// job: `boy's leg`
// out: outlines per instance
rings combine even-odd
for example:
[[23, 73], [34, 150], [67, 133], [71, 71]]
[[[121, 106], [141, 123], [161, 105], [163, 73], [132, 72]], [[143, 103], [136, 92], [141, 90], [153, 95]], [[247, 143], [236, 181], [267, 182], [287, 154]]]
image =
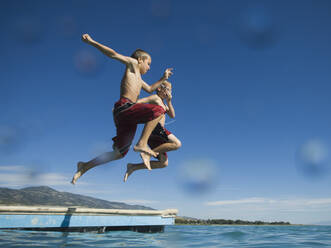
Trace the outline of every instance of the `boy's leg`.
[[[158, 158], [159, 158], [159, 161], [151, 161], [151, 169], [163, 168], [167, 166], [168, 164], [168, 160], [166, 155], [165, 154], [166, 152], [176, 150], [180, 148], [181, 146], [181, 142], [174, 134], [170, 133], [167, 137], [168, 138], [168, 142], [163, 141], [154, 136], [151, 137], [149, 141], [150, 146], [154, 149], [152, 150], [160, 154]], [[125, 175], [124, 178], [124, 182], [126, 182], [128, 178], [135, 170], [146, 169], [145, 164], [146, 163], [134, 164], [129, 163], [127, 166], [127, 170]], [[150, 157], [149, 155], [145, 154], [143, 155], [148, 156], [149, 159]], [[142, 157], [144, 160], [143, 156]]]
[[153, 147], [153, 151], [160, 153], [163, 153], [179, 149], [181, 146], [181, 142], [174, 134], [170, 134], [167, 136], [169, 141], [165, 143], [160, 144], [160, 145], [154, 148]]
[[148, 147], [147, 143], [150, 136], [150, 135], [162, 117], [164, 115], [162, 115], [158, 117], [157, 118], [146, 123], [142, 132], [142, 134], [139, 140], [135, 146], [134, 147], [134, 151], [139, 152], [145, 153], [151, 156], [157, 157], [157, 153], [156, 153]]
[[123, 157], [123, 155], [116, 149], [113, 151], [104, 153], [97, 157], [93, 159], [88, 162], [84, 163], [85, 162], [78, 162], [77, 165], [77, 170], [75, 174], [72, 179], [71, 183], [74, 184], [75, 184], [78, 179], [85, 173], [89, 170], [99, 165], [107, 163], [111, 161], [117, 160]]
[[[157, 124], [161, 126], [156, 127], [153, 132], [148, 141], [148, 145], [152, 148], [154, 152], [161, 153], [165, 153], [169, 151], [177, 150], [181, 147], [181, 143], [179, 139], [173, 134], [167, 130], [159, 124]], [[150, 155], [146, 154], [142, 152], [140, 155], [144, 163], [148, 170], [152, 169], [150, 165]], [[161, 127], [164, 131], [162, 135], [162, 130], [160, 130]], [[153, 134], [155, 130], [156, 134]]]
[[[153, 151], [160, 154], [165, 152], [174, 151], [172, 150], [177, 150], [180, 146], [177, 145], [179, 144], [173, 143], [165, 143], [153, 149]], [[143, 152], [141, 152], [140, 155], [143, 161], [143, 163], [148, 170], [152, 170], [150, 159], [151, 157], [150, 155]]]
[[145, 124], [142, 134], [138, 142], [134, 148], [135, 151], [140, 152], [142, 157], [145, 162], [147, 167], [150, 168], [148, 156], [144, 154], [156, 157], [158, 155], [152, 150], [151, 150], [147, 144], [147, 140], [155, 127], [166, 111], [159, 105], [151, 104], [135, 103], [128, 108], [122, 111], [118, 112], [118, 110], [114, 109], [114, 119], [118, 127], [122, 129], [122, 126], [142, 124]]
[[[171, 134], [169, 135], [168, 136], [169, 142], [165, 143], [162, 144], [153, 149], [153, 151], [160, 154], [163, 153], [179, 149], [181, 147], [181, 143], [180, 141], [175, 135]], [[140, 155], [144, 163], [148, 170], [152, 170], [151, 166], [150, 165], [150, 155], [143, 153], [140, 154]]]
[[152, 157], [148, 154], [143, 152], [140, 152], [140, 156], [143, 162], [143, 163], [148, 170], [152, 170], [150, 163], [150, 158]]
[[[128, 178], [133, 172], [137, 170], [146, 169], [146, 167], [144, 163], [132, 164], [134, 163], [128, 163], [127, 166], [127, 170], [124, 177], [124, 182], [126, 182]], [[166, 167], [168, 164], [168, 160], [166, 155], [162, 153], [160, 153], [159, 157], [159, 161], [152, 161], [150, 162], [152, 170], [153, 169], [157, 169]]]

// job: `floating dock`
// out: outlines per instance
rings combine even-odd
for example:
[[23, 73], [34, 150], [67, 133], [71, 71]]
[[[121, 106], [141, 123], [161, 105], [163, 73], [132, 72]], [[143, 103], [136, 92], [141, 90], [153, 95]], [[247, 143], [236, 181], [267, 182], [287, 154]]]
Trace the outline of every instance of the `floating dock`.
[[0, 229], [32, 230], [35, 231], [51, 231], [74, 232], [84, 232], [93, 231], [102, 232], [119, 230], [122, 231], [127, 230], [139, 232], [163, 232], [166, 225], [173, 225], [178, 210], [174, 209], [158, 210], [135, 210], [113, 209], [101, 209], [77, 207], [59, 207], [37, 206], [0, 206]]

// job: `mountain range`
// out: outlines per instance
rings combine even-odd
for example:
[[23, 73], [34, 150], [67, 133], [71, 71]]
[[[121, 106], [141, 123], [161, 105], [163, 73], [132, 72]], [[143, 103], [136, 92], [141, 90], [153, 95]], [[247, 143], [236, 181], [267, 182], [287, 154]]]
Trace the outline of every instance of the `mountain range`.
[[28, 187], [20, 189], [0, 188], [0, 205], [14, 205], [37, 206], [63, 206], [67, 207], [72, 206], [76, 206], [93, 208], [116, 209], [133, 209], [148, 210], [152, 210], [154, 209], [149, 207], [138, 205], [131, 205], [120, 202], [112, 202], [104, 200], [82, 195], [65, 192], [60, 192], [46, 186], [40, 186], [38, 187]]

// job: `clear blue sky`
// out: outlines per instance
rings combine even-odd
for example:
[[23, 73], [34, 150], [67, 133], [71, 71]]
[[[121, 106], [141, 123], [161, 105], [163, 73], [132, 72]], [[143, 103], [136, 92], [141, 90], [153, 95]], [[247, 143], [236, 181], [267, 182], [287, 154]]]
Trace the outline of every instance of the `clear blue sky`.
[[[47, 185], [58, 190], [88, 195], [108, 200], [142, 204], [160, 209], [177, 207], [181, 215], [198, 217], [273, 221], [282, 220], [294, 223], [313, 223], [331, 220], [331, 177], [330, 173], [331, 107], [331, 1], [153, 1], [2, 1], [0, 13], [1, 40], [0, 55], [0, 187], [19, 188], [30, 185]], [[76, 162], [80, 160], [87, 161], [100, 152], [110, 149], [115, 131], [111, 112], [114, 103], [119, 97], [119, 87], [124, 68], [119, 62], [113, 61], [79, 39], [83, 33], [88, 33], [96, 40], [127, 56], [137, 48], [146, 49], [152, 56], [151, 71], [143, 77], [150, 84], [158, 80], [167, 67], [174, 67], [173, 84], [173, 101], [176, 112], [175, 123], [168, 119], [168, 127], [182, 142], [182, 148], [169, 154], [169, 167], [161, 170], [135, 172], [126, 183], [122, 182], [127, 162], [139, 162], [139, 156], [131, 150], [125, 159], [96, 168], [84, 175], [74, 187], [69, 182], [75, 170]], [[141, 131], [140, 127], [135, 138], [135, 143]]]

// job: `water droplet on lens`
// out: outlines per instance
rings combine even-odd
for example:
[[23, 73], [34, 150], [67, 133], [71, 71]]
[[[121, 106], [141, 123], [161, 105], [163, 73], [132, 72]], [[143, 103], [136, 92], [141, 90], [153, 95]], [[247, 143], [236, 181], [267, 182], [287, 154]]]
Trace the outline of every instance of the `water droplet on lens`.
[[94, 52], [87, 50], [81, 50], [75, 55], [74, 60], [74, 64], [79, 73], [80, 73], [85, 76], [96, 76], [100, 69], [100, 63], [98, 59]]
[[241, 14], [239, 22], [239, 33], [241, 41], [249, 47], [256, 49], [261, 49], [272, 46], [276, 40], [276, 32], [272, 17], [268, 10], [260, 6], [248, 9], [247, 9]]
[[171, 8], [171, 4], [170, 0], [152, 0], [150, 4], [150, 10], [152, 15], [156, 17], [164, 18], [170, 16]]
[[218, 177], [219, 173], [218, 167], [214, 161], [207, 159], [198, 159], [196, 160], [191, 160], [184, 163], [180, 166], [179, 177], [179, 182], [182, 187], [184, 191], [190, 194], [204, 194], [210, 192], [215, 186], [218, 183], [219, 179]]
[[14, 19], [12, 23], [12, 31], [14, 36], [17, 40], [26, 44], [30, 44], [38, 42], [42, 40], [43, 29], [43, 25], [41, 19], [33, 16], [21, 16], [19, 17]]
[[23, 140], [23, 131], [18, 128], [14, 126], [10, 125], [0, 125], [0, 152], [6, 154], [11, 153], [19, 149], [20, 146]]
[[297, 167], [300, 172], [305, 176], [314, 179], [323, 177], [329, 170], [329, 166], [330, 162], [328, 159], [328, 148], [325, 143], [318, 139], [313, 139], [306, 142], [298, 149], [297, 156]]
[[77, 24], [73, 16], [67, 15], [56, 18], [58, 19], [57, 20], [57, 27], [60, 34], [66, 37], [74, 37], [76, 33], [77, 29]]

